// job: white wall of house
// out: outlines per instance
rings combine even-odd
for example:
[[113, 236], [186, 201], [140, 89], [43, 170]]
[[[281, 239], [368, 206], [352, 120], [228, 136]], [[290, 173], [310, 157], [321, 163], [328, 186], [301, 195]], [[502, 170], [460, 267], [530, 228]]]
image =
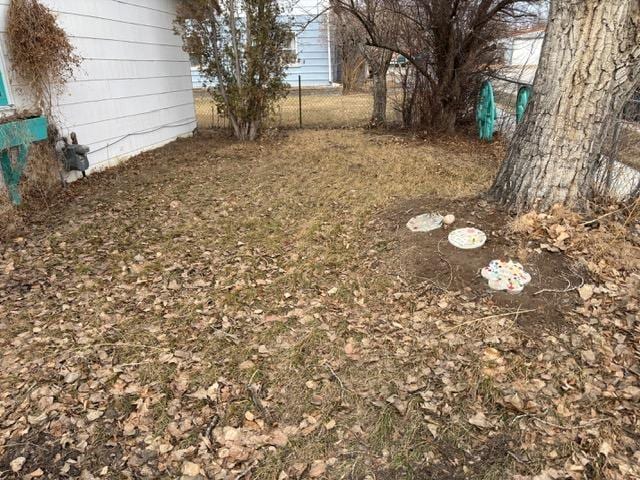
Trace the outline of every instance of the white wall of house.
[[510, 65], [518, 66], [537, 65], [539, 61], [542, 46], [544, 38], [544, 31], [537, 31], [511, 37], [511, 44], [508, 50], [509, 57], [508, 60]]
[[[74, 78], [56, 100], [55, 114], [64, 134], [74, 131], [78, 134], [79, 142], [91, 146], [90, 169], [95, 170], [114, 164], [144, 150], [156, 147], [191, 133], [196, 125], [189, 58], [183, 50], [180, 37], [175, 35], [172, 28], [177, 0], [39, 0], [54, 11], [60, 25], [67, 33], [83, 61]], [[29, 108], [32, 104], [24, 85], [12, 72], [6, 49], [6, 22], [9, 0], [0, 0], [0, 43], [2, 47], [2, 67], [10, 102], [18, 109]]]

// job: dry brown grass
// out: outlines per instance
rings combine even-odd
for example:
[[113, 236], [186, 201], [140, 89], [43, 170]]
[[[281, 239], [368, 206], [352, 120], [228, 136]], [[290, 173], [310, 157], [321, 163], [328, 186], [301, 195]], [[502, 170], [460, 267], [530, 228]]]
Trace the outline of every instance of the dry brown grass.
[[[346, 127], [365, 126], [370, 119], [372, 108], [372, 94], [367, 92], [341, 95], [339, 91], [303, 91], [302, 102], [302, 121], [304, 127]], [[298, 127], [300, 122], [299, 115], [299, 100], [297, 91], [292, 90], [287, 97], [278, 102], [273, 113], [266, 124], [271, 127]], [[226, 118], [219, 114], [211, 98], [205, 94], [196, 91], [195, 98], [196, 112], [199, 128], [223, 127], [227, 124]], [[399, 120], [392, 106], [397, 92], [390, 90], [388, 112], [389, 120], [395, 122]]]
[[[0, 347], [3, 352], [0, 403], [7, 427], [0, 429], [0, 469], [19, 454], [28, 456], [25, 472], [40, 467], [54, 479], [70, 452], [83, 451], [71, 473], [98, 472], [107, 464], [110, 472], [132, 477], [180, 477], [185, 459], [198, 464], [212, 477], [235, 479], [248, 468], [253, 479], [296, 478], [295, 471], [323, 460], [328, 466], [323, 478], [503, 479], [540, 473], [547, 465], [562, 469], [574, 450], [586, 449], [600, 459], [594, 438], [575, 440], [580, 414], [550, 420], [568, 425], [547, 435], [535, 420], [546, 421], [566, 383], [573, 409], [578, 409], [577, 392], [585, 391], [576, 358], [557, 337], [530, 338], [511, 317], [487, 317], [495, 306], [489, 298], [481, 308], [469, 292], [438, 292], [416, 288], [392, 268], [398, 239], [384, 219], [391, 208], [426, 194], [443, 200], [479, 194], [488, 187], [502, 153], [499, 148], [460, 137], [429, 139], [354, 130], [270, 132], [258, 143], [243, 144], [211, 132], [143, 154], [124, 165], [69, 187], [77, 197], [34, 219], [28, 241], [3, 243], [0, 272], [4, 297], [0, 307]], [[286, 446], [260, 449], [260, 457], [229, 466], [228, 451], [216, 444], [210, 449], [201, 437], [218, 415], [216, 430], [254, 428], [269, 435], [272, 427], [293, 429]], [[528, 414], [512, 408], [503, 400], [517, 392], [538, 402]], [[35, 424], [48, 397], [40, 388], [53, 384], [57, 390], [46, 421]], [[478, 411], [486, 412], [488, 425], [480, 428], [467, 421]], [[548, 397], [532, 382], [544, 375]], [[212, 388], [223, 396], [202, 398], [202, 391]], [[87, 421], [88, 410], [105, 413], [94, 421]], [[259, 387], [260, 405], [246, 387]], [[253, 417], [272, 423], [262, 427], [248, 419]], [[75, 382], [63, 380], [71, 373], [79, 374]], [[399, 225], [410, 212], [395, 215]], [[160, 443], [169, 450], [153, 450]]]
[[[267, 410], [282, 425], [297, 425], [310, 414], [320, 427], [274, 453], [254, 469], [254, 478], [271, 480], [295, 463], [340, 456], [334, 444], [356, 427], [372, 450], [344, 457], [332, 470], [331, 479], [352, 471], [357, 476], [377, 470], [371, 459], [387, 451], [397, 466], [411, 465], [422, 455], [424, 434], [420, 411], [413, 406], [404, 418], [390, 406], [381, 409], [370, 402], [407, 373], [390, 350], [362, 376], [362, 367], [345, 357], [345, 342], [366, 339], [367, 319], [375, 326], [381, 314], [395, 312], [395, 279], [384, 274], [371, 275], [371, 263], [388, 248], [387, 241], [370, 228], [377, 215], [397, 200], [427, 193], [450, 198], [478, 193], [488, 186], [499, 159], [494, 148], [459, 138], [426, 140], [393, 135], [338, 130], [278, 132], [256, 144], [239, 144], [221, 136], [203, 136], [145, 154], [123, 166], [69, 187], [84, 199], [54, 208], [45, 217], [35, 218], [27, 249], [14, 259], [10, 242], [3, 245], [5, 260], [25, 282], [41, 270], [32, 266], [45, 259], [46, 270], [67, 272], [49, 285], [56, 297], [32, 289], [26, 297], [17, 290], [7, 289], [0, 313], [8, 321], [0, 332], [3, 347], [17, 336], [47, 322], [46, 339], [12, 348], [18, 370], [42, 357], [68, 361], [68, 369], [105, 353], [141, 384], [170, 393], [177, 374], [187, 373], [189, 388], [210, 385], [224, 376], [226, 383], [243, 385], [252, 378], [268, 391]], [[158, 354], [184, 349], [207, 361], [187, 370], [157, 361]], [[64, 348], [67, 322], [81, 325], [89, 345], [126, 344], [120, 348], [99, 346]], [[258, 414], [250, 398], [235, 402], [224, 419], [226, 425], [241, 421], [246, 410]], [[149, 412], [153, 433], [167, 435], [166, 401]], [[33, 367], [33, 381], [38, 382], [57, 374], [47, 366]], [[0, 384], [4, 392], [16, 388], [15, 377], [5, 369]], [[154, 296], [141, 295], [135, 279], [160, 279], [149, 284]], [[187, 286], [197, 278], [212, 282], [210, 287], [192, 290]], [[244, 371], [237, 367], [250, 358], [256, 368]], [[322, 425], [333, 419], [338, 425], [329, 432]], [[183, 402], [182, 415], [190, 415], [192, 406]], [[117, 407], [118, 415], [129, 415], [131, 408]], [[91, 458], [100, 458], [96, 451], [86, 457], [91, 471]], [[61, 303], [70, 295], [74, 298], [64, 310]], [[180, 286], [175, 290], [166, 289], [172, 279]], [[120, 405], [111, 395], [105, 404]], [[46, 320], [53, 311], [57, 312], [53, 322]], [[269, 354], [257, 353], [262, 344]], [[313, 395], [323, 399], [314, 406]], [[145, 350], [134, 345], [154, 345]], [[144, 261], [131, 260], [139, 254]]]
[[28, 157], [27, 166], [21, 182], [21, 191], [24, 203], [31, 208], [39, 207], [37, 208], [47, 207], [59, 193], [62, 188], [61, 175], [61, 167], [60, 162], [52, 148], [48, 143], [40, 143], [31, 145]]

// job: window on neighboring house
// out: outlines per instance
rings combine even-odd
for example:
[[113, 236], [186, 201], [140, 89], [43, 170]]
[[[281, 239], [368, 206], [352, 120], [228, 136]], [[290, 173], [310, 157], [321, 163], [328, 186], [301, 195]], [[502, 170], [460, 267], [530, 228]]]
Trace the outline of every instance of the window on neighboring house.
[[290, 57], [289, 62], [291, 64], [299, 64], [298, 51], [297, 36], [293, 35], [288, 45], [283, 50], [288, 53]]

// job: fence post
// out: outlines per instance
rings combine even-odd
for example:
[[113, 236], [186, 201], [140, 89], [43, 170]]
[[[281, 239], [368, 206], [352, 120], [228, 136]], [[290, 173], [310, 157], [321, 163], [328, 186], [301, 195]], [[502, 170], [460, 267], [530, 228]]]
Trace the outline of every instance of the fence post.
[[302, 103], [301, 82], [301, 75], [298, 75], [298, 87], [299, 107], [299, 127], [302, 128]]

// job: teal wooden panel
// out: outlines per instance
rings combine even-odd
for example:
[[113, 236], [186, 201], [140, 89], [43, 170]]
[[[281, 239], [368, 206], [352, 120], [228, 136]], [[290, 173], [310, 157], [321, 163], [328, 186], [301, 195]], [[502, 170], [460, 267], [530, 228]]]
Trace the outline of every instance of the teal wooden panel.
[[0, 107], [9, 105], [8, 97], [3, 75], [0, 71]]
[[[11, 201], [15, 205], [21, 204], [21, 198], [19, 190], [19, 184], [27, 163], [29, 147], [34, 142], [47, 139], [47, 121], [43, 116], [34, 118], [10, 122], [0, 125], [0, 170]], [[10, 150], [17, 147], [17, 154], [15, 162], [11, 160]]]
[[47, 139], [47, 120], [43, 117], [32, 118], [5, 123], [0, 125], [0, 150], [4, 150], [9, 148], [42, 140]]

